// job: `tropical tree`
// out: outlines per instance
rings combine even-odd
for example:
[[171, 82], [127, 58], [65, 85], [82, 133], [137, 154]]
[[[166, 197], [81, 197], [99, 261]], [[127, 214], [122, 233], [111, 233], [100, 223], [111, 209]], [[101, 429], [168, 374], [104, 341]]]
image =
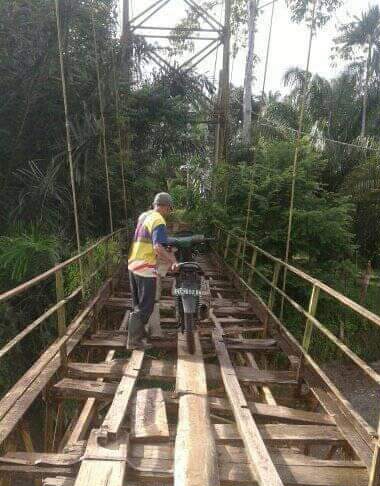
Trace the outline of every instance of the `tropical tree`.
[[306, 107], [314, 123], [326, 121], [329, 127], [328, 132], [330, 132], [332, 100], [332, 88], [330, 82], [317, 74], [312, 75], [299, 68], [295, 67], [287, 70], [284, 76], [284, 86], [292, 88], [290, 99], [299, 110], [300, 104], [306, 90]]
[[341, 35], [334, 39], [337, 45], [336, 52], [344, 59], [352, 61], [355, 60], [358, 64], [362, 66], [363, 77], [362, 84], [362, 109], [361, 132], [361, 137], [365, 137], [367, 130], [367, 116], [369, 89], [372, 77], [378, 68], [377, 66], [380, 46], [380, 6], [374, 5], [361, 13], [360, 17], [354, 17], [354, 20], [346, 24], [342, 25], [340, 29]]
[[321, 26], [325, 24], [330, 18], [333, 12], [339, 7], [343, 4], [343, 0], [285, 0], [290, 10], [292, 16], [292, 20], [296, 22], [301, 22], [310, 19], [310, 13], [316, 5], [315, 22], [316, 26]]

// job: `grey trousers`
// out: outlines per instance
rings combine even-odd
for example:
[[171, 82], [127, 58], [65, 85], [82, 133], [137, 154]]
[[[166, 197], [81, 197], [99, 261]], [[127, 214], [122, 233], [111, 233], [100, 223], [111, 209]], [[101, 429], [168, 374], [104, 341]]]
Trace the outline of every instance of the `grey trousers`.
[[156, 277], [142, 277], [137, 275], [132, 272], [129, 272], [130, 285], [132, 300], [132, 305], [133, 309], [130, 316], [129, 325], [129, 337], [134, 340], [141, 339], [145, 334], [145, 326], [148, 322], [152, 313], [153, 313], [156, 295]]

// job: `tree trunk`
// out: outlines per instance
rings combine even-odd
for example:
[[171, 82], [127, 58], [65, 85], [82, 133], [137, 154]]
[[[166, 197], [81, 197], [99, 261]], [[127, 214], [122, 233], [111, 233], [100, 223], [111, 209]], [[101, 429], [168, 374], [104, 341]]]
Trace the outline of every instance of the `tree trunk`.
[[364, 89], [363, 100], [362, 118], [361, 129], [361, 138], [366, 136], [367, 115], [368, 101], [368, 94], [369, 86], [370, 74], [372, 59], [372, 42], [369, 42], [369, 48], [367, 60], [366, 71], [366, 76]]
[[243, 140], [246, 145], [250, 145], [251, 143], [252, 104], [252, 86], [253, 74], [254, 50], [256, 26], [256, 22], [258, 13], [258, 6], [259, 0], [247, 0], [248, 18], [248, 49], [246, 61], [244, 86], [243, 105]]

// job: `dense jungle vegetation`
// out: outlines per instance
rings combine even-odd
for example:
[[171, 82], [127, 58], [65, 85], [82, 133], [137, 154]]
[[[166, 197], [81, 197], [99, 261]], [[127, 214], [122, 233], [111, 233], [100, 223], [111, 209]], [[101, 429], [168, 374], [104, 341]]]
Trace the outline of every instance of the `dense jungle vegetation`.
[[[100, 58], [100, 71], [105, 102], [106, 133], [109, 156], [112, 203], [116, 228], [124, 225], [120, 163], [124, 164], [127, 181], [128, 224], [132, 226], [137, 214], [148, 207], [155, 191], [166, 190], [172, 193], [178, 208], [184, 208], [195, 225], [207, 232], [213, 219], [237, 231], [244, 231], [248, 196], [251, 189], [253, 214], [248, 226], [248, 237], [279, 258], [284, 256], [288, 217], [292, 169], [301, 99], [305, 84], [310, 83], [297, 178], [291, 261], [357, 300], [361, 289], [359, 278], [369, 260], [375, 269], [379, 266], [380, 224], [380, 172], [378, 164], [380, 116], [380, 14], [379, 7], [368, 7], [359, 18], [342, 27], [336, 38], [332, 55], [345, 60], [347, 68], [337, 77], [329, 81], [315, 74], [310, 78], [299, 66], [284, 72], [284, 87], [290, 88], [290, 94], [267, 93], [264, 98], [252, 96], [252, 145], [247, 147], [241, 139], [243, 88], [231, 86], [229, 150], [228, 164], [213, 167], [214, 125], [204, 123], [208, 116], [202, 93], [194, 86], [200, 84], [204, 93], [215, 100], [216, 93], [207, 79], [193, 72], [189, 77], [157, 70], [149, 75], [145, 74], [151, 47], [133, 37], [132, 85], [117, 75], [121, 49], [118, 38], [115, 1], [111, 0], [63, 0], [61, 4], [64, 39], [64, 52], [74, 148], [75, 179], [78, 194], [80, 226], [83, 242], [88, 243], [109, 232], [108, 213], [91, 11], [92, 5]], [[42, 0], [0, 0], [0, 291], [5, 291], [75, 253], [75, 234], [66, 145], [54, 2]], [[29, 297], [0, 307], [0, 343], [5, 343], [52, 300], [52, 289], [38, 288]], [[30, 362], [30, 354], [38, 355], [41, 342], [52, 338], [45, 326], [26, 346], [17, 350], [20, 365]], [[362, 351], [365, 340], [362, 323], [346, 316], [346, 333]], [[303, 19], [305, 0], [289, 1], [290, 13], [295, 21]], [[364, 304], [379, 312], [378, 287], [371, 285]], [[128, 129], [130, 157], [119, 151], [119, 131]], [[325, 313], [337, 334], [341, 328], [334, 311], [326, 302]], [[241, 10], [244, 2], [238, 0], [234, 6], [235, 23], [246, 22]], [[300, 298], [307, 299], [305, 292], [294, 284]], [[119, 97], [119, 117], [116, 102]]]

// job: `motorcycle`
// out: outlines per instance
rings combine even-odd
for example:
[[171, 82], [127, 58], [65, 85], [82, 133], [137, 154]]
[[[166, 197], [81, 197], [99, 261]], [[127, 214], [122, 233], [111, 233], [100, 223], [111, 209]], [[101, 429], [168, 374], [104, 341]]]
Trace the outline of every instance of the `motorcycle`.
[[186, 339], [187, 349], [190, 354], [194, 354], [195, 350], [195, 345], [194, 332], [199, 321], [206, 318], [208, 313], [209, 307], [202, 299], [206, 282], [204, 273], [199, 264], [194, 261], [193, 247], [211, 240], [210, 238], [206, 238], [202, 235], [192, 235], [190, 236], [182, 236], [172, 237], [168, 239], [168, 245], [175, 248], [178, 253], [178, 260], [179, 262], [178, 271], [175, 275], [174, 293], [175, 301], [176, 317], [179, 329], [185, 335]]

